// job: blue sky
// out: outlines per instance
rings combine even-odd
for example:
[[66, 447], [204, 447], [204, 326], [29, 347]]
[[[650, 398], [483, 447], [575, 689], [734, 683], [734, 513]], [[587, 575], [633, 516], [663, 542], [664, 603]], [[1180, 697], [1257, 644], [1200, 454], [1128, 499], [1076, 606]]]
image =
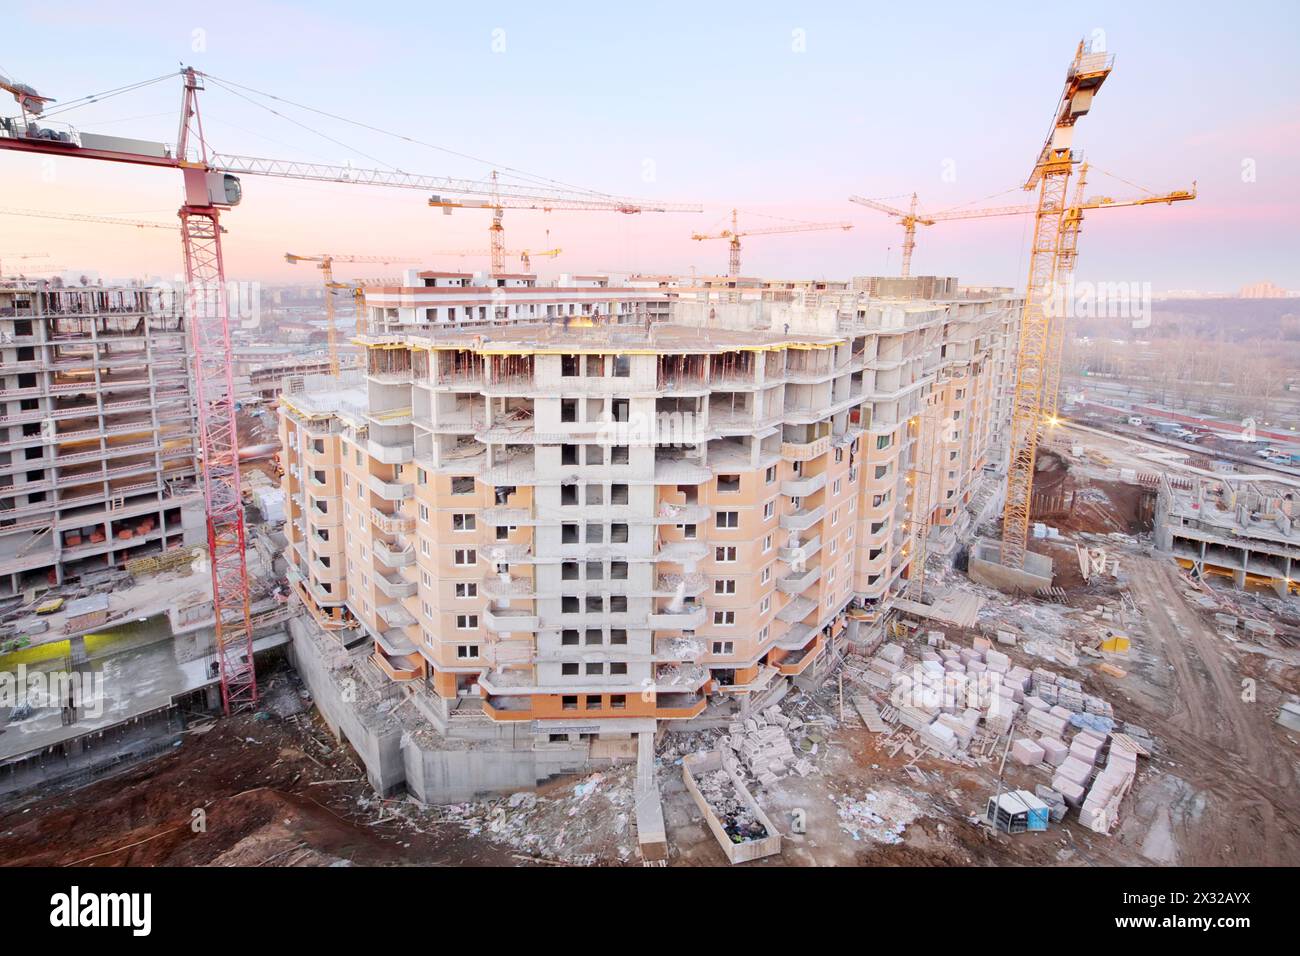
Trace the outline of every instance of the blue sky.
[[[540, 270], [626, 269], [721, 272], [726, 264], [725, 242], [691, 242], [691, 232], [716, 230], [733, 204], [751, 228], [777, 224], [772, 218], [853, 221], [854, 230], [754, 238], [745, 244], [746, 274], [835, 277], [897, 270], [900, 232], [886, 217], [846, 202], [850, 193], [882, 198], [919, 192], [923, 208], [1026, 202], [1019, 189], [1048, 127], [1066, 65], [1079, 38], [1103, 38], [1117, 65], [1075, 141], [1095, 167], [1157, 192], [1200, 182], [1194, 204], [1097, 213], [1086, 223], [1078, 268], [1080, 279], [1151, 282], [1154, 288], [1229, 290], [1260, 279], [1300, 289], [1300, 124], [1297, 3], [1157, 3], [693, 4], [135, 3], [127, 13], [100, 3], [25, 3], [9, 2], [0, 70], [62, 101], [167, 73], [183, 62], [229, 80], [499, 164], [605, 191], [704, 204], [700, 216], [507, 212], [507, 243], [513, 247], [562, 246], [565, 254]], [[433, 261], [434, 250], [484, 248], [487, 222], [482, 213], [435, 214], [421, 193], [248, 178], [243, 206], [228, 215], [227, 268], [233, 276], [269, 279], [299, 275], [280, 258], [286, 250], [406, 255]], [[277, 105], [334, 142], [215, 87], [202, 100], [209, 140], [222, 152], [383, 165], [436, 174], [479, 176], [489, 165]], [[164, 172], [0, 154], [1, 204], [170, 219], [179, 198], [178, 178]], [[48, 251], [60, 266], [100, 266], [111, 274], [176, 271], [177, 245], [169, 234], [0, 217], [0, 252]], [[921, 231], [913, 271], [955, 274], [972, 283], [1023, 284], [1025, 222], [1005, 219], [942, 224]], [[180, 80], [169, 81], [56, 117], [90, 131], [174, 141]], [[1140, 190], [1096, 171], [1089, 192], [1125, 197]], [[1243, 163], [1253, 163], [1254, 181], [1243, 181]]]

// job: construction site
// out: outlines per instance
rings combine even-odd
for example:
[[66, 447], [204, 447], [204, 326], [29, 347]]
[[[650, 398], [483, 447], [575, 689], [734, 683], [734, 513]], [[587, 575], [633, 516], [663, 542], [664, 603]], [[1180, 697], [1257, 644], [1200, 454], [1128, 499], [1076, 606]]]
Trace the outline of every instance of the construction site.
[[[1056, 296], [1073, 278], [1085, 214], [1195, 201], [1197, 188], [1095, 198], [1074, 134], [1113, 70], [1113, 56], [1080, 42], [1069, 61], [1046, 142], [1027, 161], [1030, 205], [924, 211], [854, 195], [845, 199], [903, 227], [898, 274], [794, 279], [744, 273], [750, 237], [852, 230], [850, 220], [764, 226], [732, 207], [721, 231], [680, 231], [727, 262], [725, 275], [530, 271], [561, 249], [506, 249], [505, 209], [686, 214], [699, 207], [552, 186], [495, 172], [479, 181], [221, 154], [206, 140], [199, 105], [223, 80], [182, 68], [180, 142], [170, 144], [77, 131], [43, 118], [50, 98], [0, 76], [21, 114], [0, 119], [0, 150], [162, 170], [185, 186], [178, 229], [186, 276], [175, 292], [0, 275], [0, 862], [13, 866], [1217, 866], [1300, 864], [1300, 525], [1300, 467], [1271, 458], [1259, 469], [1143, 433], [1075, 421], [1060, 378], [1069, 322]], [[232, 328], [221, 234], [260, 178], [423, 191], [436, 211], [481, 210], [491, 217], [482, 266], [439, 269], [427, 257], [285, 253], [321, 273], [325, 347], [245, 369], [231, 342], [256, 350], [274, 336]], [[947, 220], [1026, 216], [1028, 272], [1016, 287], [911, 272], [920, 233]], [[334, 267], [401, 264], [395, 277], [343, 280]], [[189, 822], [200, 805], [214, 823], [200, 833]]]

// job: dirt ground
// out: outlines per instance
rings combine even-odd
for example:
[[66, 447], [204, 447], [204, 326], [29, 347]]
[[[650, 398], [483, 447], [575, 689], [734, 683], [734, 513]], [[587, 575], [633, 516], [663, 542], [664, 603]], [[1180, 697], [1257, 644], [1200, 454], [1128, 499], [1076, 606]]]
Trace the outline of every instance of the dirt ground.
[[[959, 647], [1004, 626], [1020, 633], [1023, 645], [1003, 649], [1026, 668], [1043, 665], [1022, 646], [1032, 638], [1069, 639], [1086, 646], [1111, 629], [1129, 635], [1131, 651], [1106, 658], [1126, 675], [1102, 674], [1099, 657], [1081, 655], [1077, 666], [1047, 664], [1112, 703], [1117, 720], [1144, 726], [1154, 739], [1112, 834], [1098, 834], [1079, 825], [1075, 812], [1043, 833], [1002, 836], [972, 821], [998, 785], [999, 754], [985, 749], [963, 763], [903, 752], [864, 728], [850, 706], [855, 687], [847, 681], [844, 711], [834, 676], [815, 693], [795, 691], [781, 703], [782, 712], [805, 721], [792, 741], [814, 769], [806, 777], [791, 773], [756, 795], [783, 838], [783, 853], [751, 865], [1300, 865], [1300, 738], [1274, 722], [1279, 703], [1300, 691], [1300, 601], [1220, 586], [1198, 589], [1172, 561], [1153, 552], [1143, 519], [1142, 488], [1119, 482], [1104, 464], [1064, 457], [1056, 479], [1086, 493], [1052, 539], [1033, 541], [1033, 549], [1052, 555], [1063, 597], [1056, 601], [1003, 595], [972, 583], [937, 554], [932, 556], [926, 587], [974, 590], [987, 601], [974, 629], [942, 628], [948, 641]], [[535, 791], [443, 807], [422, 807], [405, 797], [381, 801], [370, 791], [352, 754], [306, 714], [287, 719], [265, 714], [218, 722], [187, 736], [175, 751], [81, 790], [0, 810], [0, 859], [9, 865], [637, 865], [632, 766], [624, 764], [550, 781]], [[658, 772], [672, 867], [727, 865], [682, 781], [681, 756], [716, 745], [720, 730], [662, 737]], [[1249, 637], [1246, 631], [1221, 632], [1206, 601], [1275, 624], [1276, 637]], [[1105, 547], [1121, 571], [1084, 581], [1074, 544]], [[1007, 763], [1003, 783], [1013, 789], [1049, 782], [1046, 770]], [[1125, 451], [1107, 448], [1111, 462]], [[207, 826], [194, 828], [195, 810]]]
[[383, 802], [372, 793], [352, 755], [338, 746], [323, 727], [302, 716], [286, 720], [266, 714], [218, 721], [206, 732], [188, 734], [175, 751], [78, 790], [0, 810], [0, 858], [7, 866], [220, 866], [437, 865], [514, 864], [518, 861], [488, 842], [466, 840], [460, 828], [442, 828], [430, 823], [412, 824], [406, 817], [407, 798]]

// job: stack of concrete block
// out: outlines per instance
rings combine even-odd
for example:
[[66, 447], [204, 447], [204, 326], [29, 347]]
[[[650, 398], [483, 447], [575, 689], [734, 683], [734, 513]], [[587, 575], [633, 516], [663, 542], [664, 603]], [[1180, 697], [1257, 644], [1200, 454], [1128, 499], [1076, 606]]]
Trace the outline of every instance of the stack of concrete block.
[[1110, 703], [1101, 698], [1089, 695], [1084, 695], [1082, 711], [1092, 714], [1107, 717], [1113, 717], [1113, 708]]
[[914, 730], [920, 730], [930, 724], [936, 715], [932, 712], [920, 708], [909, 706], [898, 707], [898, 722]]
[[937, 721], [932, 724], [928, 724], [920, 728], [918, 738], [920, 742], [931, 747], [940, 752], [951, 755], [959, 749], [959, 743], [956, 733], [946, 724]]
[[1061, 794], [1066, 803], [1071, 806], [1077, 807], [1082, 804], [1086, 792], [1084, 787], [1063, 776], [1058, 773], [1052, 780], [1051, 787]]
[[977, 637], [972, 640], [973, 649], [981, 652], [985, 652], [992, 648], [992, 642], [985, 638]]
[[1133, 751], [1117, 747], [1112, 749], [1106, 766], [1097, 776], [1080, 807], [1080, 823], [1097, 832], [1108, 833], [1117, 820], [1120, 803], [1130, 788], [1136, 774], [1136, 755]]
[[1077, 734], [1071, 742], [1069, 753], [1071, 757], [1085, 763], [1090, 767], [1096, 765], [1101, 746], [1082, 734]]
[[972, 661], [983, 661], [983, 651], [976, 648], [964, 648], [959, 651], [959, 655], [964, 664], [968, 665]]
[[970, 659], [966, 664], [968, 674], [979, 674], [984, 673], [987, 669], [987, 665], [981, 659]]
[[797, 758], [783, 727], [768, 725], [759, 726], [754, 718], [749, 718], [744, 722], [745, 732], [743, 736], [730, 738], [730, 744], [750, 771], [763, 785], [768, 786], [785, 773]]
[[1060, 739], [1063, 735], [1068, 721], [1051, 711], [1033, 710], [1028, 713], [1027, 720], [1030, 726], [1041, 734]]
[[1050, 807], [1050, 819], [1054, 822], [1059, 822], [1064, 818], [1067, 808], [1064, 796], [1050, 787], [1040, 784], [1035, 786], [1034, 792], [1037, 797]]
[[985, 654], [985, 663], [989, 671], [1005, 675], [1010, 670], [1011, 666], [1010, 658], [1005, 654], [989, 649]]
[[1028, 692], [1032, 685], [1032, 673], [1021, 665], [1014, 665], [1004, 677], [1004, 682], [1016, 687], [1023, 693]]
[[966, 666], [961, 660], [945, 659], [943, 663], [944, 669], [951, 673], [957, 673], [964, 674], [966, 671]]
[[869, 669], [886, 676], [891, 676], [897, 673], [901, 669], [900, 665], [884, 658], [877, 656], [871, 659], [868, 664]]
[[1017, 762], [1025, 766], [1036, 766], [1042, 763], [1044, 758], [1044, 750], [1040, 745], [1027, 738], [1019, 738], [1012, 743], [1011, 756]]
[[1024, 697], [1023, 703], [1026, 710], [1038, 710], [1045, 711], [1049, 709], [1049, 705], [1039, 697], [1031, 695]]
[[1016, 632], [999, 630], [996, 635], [998, 643], [1003, 645], [1012, 646], [1016, 645], [1018, 639]]
[[958, 745], [963, 750], [968, 747], [976, 729], [976, 724], [968, 723], [964, 716], [959, 716], [955, 714], [943, 713], [937, 718], [936, 723], [941, 724], [951, 730], [956, 737]]
[[1069, 753], [1069, 749], [1060, 739], [1050, 736], [1044, 736], [1039, 739], [1038, 744], [1043, 750], [1045, 762], [1054, 767], [1059, 767], [1066, 759]]
[[931, 647], [943, 647], [946, 643], [946, 636], [944, 632], [937, 630], [931, 630], [927, 632], [927, 644]]
[[1080, 693], [1061, 685], [1058, 690], [1058, 705], [1072, 713], [1084, 711], [1084, 696]]
[[1057, 776], [1070, 780], [1081, 786], [1086, 787], [1090, 781], [1094, 772], [1094, 766], [1071, 755], [1057, 768]]
[[885, 660], [895, 665], [901, 666], [905, 657], [905, 653], [902, 646], [892, 643], [885, 643], [876, 653], [876, 658]]

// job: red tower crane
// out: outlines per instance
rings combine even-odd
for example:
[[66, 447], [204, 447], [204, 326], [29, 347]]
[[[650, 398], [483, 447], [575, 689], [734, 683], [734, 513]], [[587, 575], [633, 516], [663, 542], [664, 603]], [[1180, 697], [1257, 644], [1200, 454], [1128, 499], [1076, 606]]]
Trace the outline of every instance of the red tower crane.
[[[220, 213], [238, 204], [243, 196], [238, 174], [414, 189], [475, 196], [488, 195], [493, 207], [509, 204], [523, 208], [612, 209], [623, 212], [668, 211], [670, 206], [574, 190], [539, 188], [501, 190], [498, 183], [373, 169], [221, 154], [211, 151], [204, 135], [198, 100], [205, 75], [189, 66], [179, 71], [184, 83], [177, 146], [53, 129], [38, 122], [49, 99], [26, 85], [5, 78], [0, 87], [14, 94], [22, 114], [18, 117], [0, 117], [0, 149], [181, 170], [184, 196], [179, 212], [186, 281], [185, 300], [193, 347], [200, 444], [214, 610], [214, 625], [223, 707], [227, 714], [255, 706], [258, 696], [254, 664], [244, 519], [240, 493], [230, 330], [221, 242]], [[471, 205], [435, 197], [431, 205]]]

